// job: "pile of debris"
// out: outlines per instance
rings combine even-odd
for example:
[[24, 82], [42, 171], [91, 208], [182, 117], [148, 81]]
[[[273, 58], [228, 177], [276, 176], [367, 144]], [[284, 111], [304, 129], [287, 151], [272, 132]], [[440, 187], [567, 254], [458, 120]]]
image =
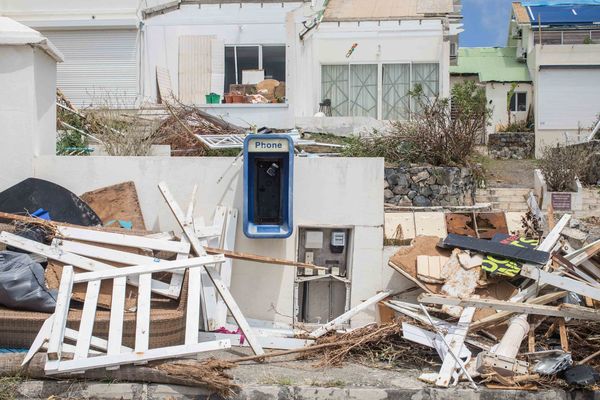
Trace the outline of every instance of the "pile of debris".
[[[0, 362], [0, 375], [17, 373], [33, 377], [70, 378], [72, 373], [88, 379], [113, 379], [207, 386], [225, 397], [235, 394], [238, 388], [226, 371], [242, 362], [263, 362], [269, 358], [293, 355], [317, 360], [316, 367], [333, 367], [350, 360], [381, 362], [401, 368], [422, 366], [438, 368], [420, 375], [420, 379], [439, 387], [449, 387], [465, 380], [476, 389], [480, 383], [490, 388], [536, 389], [540, 385], [562, 384], [593, 385], [599, 377], [594, 367], [600, 365], [600, 310], [600, 239], [575, 249], [564, 234], [572, 217], [564, 214], [555, 224], [552, 213], [543, 221], [525, 221], [530, 236], [510, 235], [498, 217], [491, 214], [448, 214], [453, 229], [467, 234], [449, 233], [442, 241], [438, 237], [418, 236], [389, 259], [389, 266], [416, 286], [404, 292], [382, 291], [312, 331], [295, 327], [283, 329], [251, 328], [229, 289], [233, 259], [320, 271], [327, 268], [305, 263], [238, 252], [235, 248], [237, 210], [219, 205], [210, 224], [194, 214], [195, 188], [188, 208], [182, 210], [164, 182], [158, 188], [183, 233], [178, 237], [171, 232], [147, 232], [132, 181], [89, 192], [79, 197], [56, 184], [29, 178], [0, 194], [0, 220], [5, 221], [0, 240], [8, 249], [0, 253], [0, 268], [23, 284], [0, 286], [0, 307], [0, 345], [7, 347], [31, 346], [25, 356], [11, 355]], [[255, 355], [235, 359], [179, 360], [203, 352], [226, 349], [235, 346], [248, 346]], [[354, 316], [371, 307], [378, 309], [379, 321], [354, 330], [342, 329]], [[469, 218], [478, 222], [473, 229], [466, 229]], [[534, 236], [546, 224], [547, 235]], [[37, 211], [22, 216], [22, 209]]]
[[570, 384], [593, 385], [599, 376], [591, 366], [599, 364], [600, 346], [591, 335], [600, 320], [600, 312], [596, 308], [600, 299], [600, 239], [575, 250], [560, 233], [568, 227], [571, 215], [564, 215], [555, 225], [549, 220], [550, 230], [540, 243], [538, 238], [497, 233], [489, 240], [449, 233], [442, 242], [436, 237], [417, 237], [411, 247], [403, 249], [390, 258], [388, 265], [413, 282], [422, 292], [415, 302], [390, 298], [384, 303], [401, 316], [403, 338], [435, 349], [443, 363], [438, 373], [424, 373], [420, 379], [445, 388], [465, 378], [476, 388], [476, 378], [482, 379], [490, 387], [533, 388], [547, 376], [547, 381], [559, 374]]

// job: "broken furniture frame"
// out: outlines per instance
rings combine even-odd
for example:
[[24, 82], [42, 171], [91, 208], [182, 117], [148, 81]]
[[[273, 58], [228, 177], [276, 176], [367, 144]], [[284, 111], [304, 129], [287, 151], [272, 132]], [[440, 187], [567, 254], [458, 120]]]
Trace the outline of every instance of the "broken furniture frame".
[[[63, 267], [56, 307], [48, 337], [47, 354], [48, 360], [45, 367], [46, 374], [73, 372], [82, 372], [88, 369], [99, 368], [109, 368], [130, 363], [143, 363], [153, 360], [190, 355], [200, 352], [228, 348], [231, 343], [227, 340], [198, 343], [200, 305], [198, 300], [199, 278], [193, 279], [191, 272], [186, 313], [185, 345], [149, 349], [152, 274], [188, 268], [190, 272], [209, 265], [224, 262], [224, 256], [211, 256], [205, 255], [199, 257], [151, 264], [74, 274], [72, 265]], [[105, 354], [89, 356], [99, 291], [102, 280], [113, 280], [113, 286], [108, 337]], [[65, 334], [71, 295], [75, 283], [87, 283], [87, 289], [73, 356], [70, 360], [63, 357]], [[128, 277], [136, 276], [139, 283], [137, 299], [135, 345], [133, 351], [123, 351], [122, 342], [126, 282]]]

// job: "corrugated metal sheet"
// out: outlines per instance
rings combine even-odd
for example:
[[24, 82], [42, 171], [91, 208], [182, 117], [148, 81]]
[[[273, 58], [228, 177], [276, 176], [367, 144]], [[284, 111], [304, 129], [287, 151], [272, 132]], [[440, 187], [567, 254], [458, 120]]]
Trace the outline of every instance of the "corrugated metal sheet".
[[79, 106], [102, 105], [107, 103], [112, 106], [119, 106], [132, 105], [136, 102], [139, 93], [137, 59], [137, 31], [128, 29], [108, 29], [104, 30], [75, 30], [47, 31], [41, 32], [64, 54], [65, 62], [57, 65], [57, 85], [72, 102]]
[[178, 73], [179, 91], [179, 100], [185, 103], [196, 104], [205, 104], [205, 96], [211, 92], [211, 77], [212, 63], [211, 36], [180, 36], [179, 41], [179, 69]]

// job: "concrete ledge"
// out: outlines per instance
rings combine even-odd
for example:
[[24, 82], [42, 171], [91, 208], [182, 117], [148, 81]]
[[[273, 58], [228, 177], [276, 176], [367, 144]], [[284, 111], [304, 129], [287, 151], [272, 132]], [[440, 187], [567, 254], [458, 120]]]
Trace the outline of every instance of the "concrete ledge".
[[[231, 399], [248, 400], [294, 400], [298, 399], [333, 400], [349, 399], [354, 400], [401, 400], [420, 399], [453, 400], [457, 399], [466, 400], [520, 399], [535, 400], [567, 400], [600, 399], [600, 392], [577, 390], [568, 392], [562, 389], [552, 390], [541, 390], [536, 392], [509, 390], [493, 390], [482, 388], [478, 391], [466, 388], [440, 389], [430, 388], [337, 387], [285, 386], [264, 385], [266, 386], [244, 386], [241, 392]], [[127, 400], [164, 399], [177, 400], [182, 399], [217, 400], [222, 398], [204, 389], [170, 385], [123, 383], [104, 383], [57, 381], [27, 381], [18, 385], [12, 394], [15, 399], [47, 398], [53, 396], [64, 398], [91, 398], [101, 400]]]

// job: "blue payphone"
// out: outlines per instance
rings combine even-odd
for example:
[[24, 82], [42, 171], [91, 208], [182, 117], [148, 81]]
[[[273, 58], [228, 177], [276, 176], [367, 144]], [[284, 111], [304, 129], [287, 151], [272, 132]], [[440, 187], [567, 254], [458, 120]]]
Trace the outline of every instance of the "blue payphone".
[[294, 146], [292, 138], [288, 135], [280, 134], [253, 134], [247, 136], [244, 141], [244, 194], [243, 211], [244, 233], [248, 238], [287, 238], [293, 233], [293, 180]]

